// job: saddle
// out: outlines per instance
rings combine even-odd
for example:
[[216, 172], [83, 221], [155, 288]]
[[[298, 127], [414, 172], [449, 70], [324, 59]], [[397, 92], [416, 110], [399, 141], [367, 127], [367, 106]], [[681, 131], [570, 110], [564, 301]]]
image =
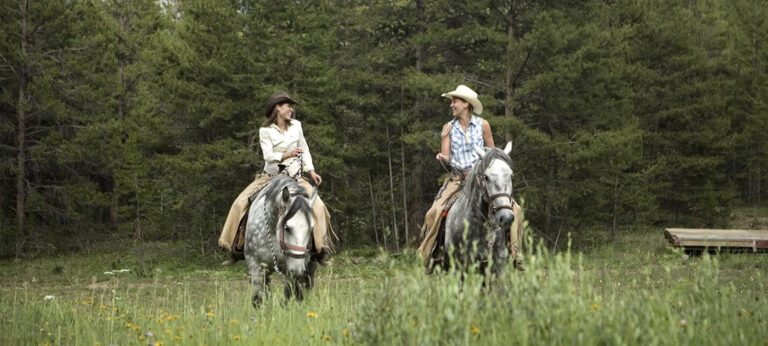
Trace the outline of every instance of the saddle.
[[231, 257], [240, 260], [244, 259], [244, 254], [245, 234], [249, 213], [250, 207], [253, 202], [258, 194], [267, 184], [263, 184], [265, 185], [256, 190], [249, 196], [248, 201], [248, 206], [238, 225], [237, 231], [234, 238], [231, 248]]
[[447, 218], [448, 212], [458, 199], [461, 194], [461, 189], [459, 189], [451, 196], [450, 196], [439, 217], [437, 221], [438, 223], [438, 231], [435, 242], [430, 252], [430, 257], [433, 263], [437, 263], [441, 262], [444, 255], [443, 246], [445, 242], [445, 221]]

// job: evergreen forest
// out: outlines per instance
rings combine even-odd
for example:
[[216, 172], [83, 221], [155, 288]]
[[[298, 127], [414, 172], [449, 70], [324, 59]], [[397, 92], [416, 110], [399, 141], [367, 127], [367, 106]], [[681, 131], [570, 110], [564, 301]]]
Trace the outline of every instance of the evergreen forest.
[[302, 122], [317, 172], [324, 178], [319, 191], [331, 213], [339, 248], [373, 246], [396, 252], [418, 244], [424, 216], [447, 173], [433, 157], [439, 151], [441, 126], [452, 118], [448, 100], [439, 96], [463, 83], [478, 92], [497, 147], [513, 141], [515, 198], [523, 204], [530, 233], [552, 247], [567, 247], [567, 237], [611, 240], [617, 232], [630, 232], [642, 226], [728, 227], [733, 207], [760, 207], [768, 189], [768, 87], [768, 5], [762, 0], [443, 0], [0, 0], [0, 257], [31, 257], [53, 252], [83, 251], [96, 243], [117, 239], [141, 241], [186, 240], [213, 250], [232, 201], [264, 166], [257, 137], [269, 95], [286, 89], [298, 102], [295, 117]]

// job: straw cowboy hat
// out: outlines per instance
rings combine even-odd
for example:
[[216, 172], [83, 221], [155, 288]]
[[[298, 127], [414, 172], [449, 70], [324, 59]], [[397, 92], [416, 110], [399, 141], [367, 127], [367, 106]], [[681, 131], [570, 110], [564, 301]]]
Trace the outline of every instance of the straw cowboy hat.
[[269, 118], [275, 106], [285, 103], [295, 104], [299, 103], [293, 99], [289, 96], [287, 92], [283, 91], [272, 95], [269, 99], [266, 105], [266, 110], [265, 117]]
[[462, 99], [469, 103], [473, 106], [473, 110], [476, 114], [481, 115], [483, 108], [482, 104], [477, 97], [477, 93], [468, 87], [464, 85], [459, 85], [456, 90], [445, 93], [441, 96], [451, 99], [454, 97], [457, 97]]

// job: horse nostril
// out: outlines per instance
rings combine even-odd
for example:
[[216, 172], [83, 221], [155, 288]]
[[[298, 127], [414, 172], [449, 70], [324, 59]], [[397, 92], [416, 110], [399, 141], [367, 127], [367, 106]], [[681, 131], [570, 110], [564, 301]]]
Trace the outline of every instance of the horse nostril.
[[500, 214], [498, 219], [499, 223], [507, 225], [507, 224], [511, 224], [514, 220], [514, 215], [512, 214], [502, 213], [504, 214]]

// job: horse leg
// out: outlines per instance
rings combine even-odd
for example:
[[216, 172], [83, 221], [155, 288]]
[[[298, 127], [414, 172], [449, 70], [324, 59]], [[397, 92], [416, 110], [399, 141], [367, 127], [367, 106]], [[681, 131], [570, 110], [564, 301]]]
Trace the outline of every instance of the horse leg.
[[504, 237], [504, 233], [500, 230], [496, 237], [491, 249], [492, 253], [493, 264], [491, 270], [491, 274], [498, 276], [502, 271], [505, 265], [509, 258], [509, 249], [507, 245], [506, 237]]
[[318, 267], [318, 262], [314, 261], [311, 260], [307, 265], [307, 269], [305, 278], [304, 283], [305, 288], [308, 289], [312, 289], [314, 286], [314, 276], [315, 272]]
[[290, 300], [291, 296], [295, 296], [295, 300], [299, 301], [303, 300], [303, 294], [299, 280], [302, 279], [292, 276], [286, 276], [286, 282], [284, 287], [284, 291], [285, 297], [286, 302]]
[[302, 276], [302, 277], [296, 279], [293, 284], [294, 288], [295, 297], [297, 301], [302, 301], [304, 297], [304, 284], [300, 281], [304, 281], [306, 280], [306, 276]]
[[251, 282], [254, 287], [254, 292], [252, 296], [252, 304], [256, 309], [261, 304], [263, 297], [266, 293], [268, 284], [269, 276], [265, 271], [253, 258], [247, 257], [246, 259], [246, 263], [251, 280]]

